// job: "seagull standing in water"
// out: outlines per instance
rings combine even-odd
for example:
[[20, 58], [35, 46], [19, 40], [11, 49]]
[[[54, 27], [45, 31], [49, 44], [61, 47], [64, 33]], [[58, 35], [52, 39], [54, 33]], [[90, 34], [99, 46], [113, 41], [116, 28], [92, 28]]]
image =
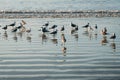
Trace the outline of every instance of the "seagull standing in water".
[[13, 23], [8, 25], [9, 26], [10, 26], [14, 27], [16, 24], [16, 22]]
[[23, 24], [21, 22], [20, 24], [17, 28], [19, 29], [20, 32], [20, 30], [23, 26]]
[[82, 27], [84, 28], [88, 28], [89, 27], [89, 23], [84, 26]]
[[98, 27], [97, 24], [95, 24], [94, 29], [94, 34], [97, 35], [97, 31]]
[[31, 31], [31, 28], [30, 28], [25, 31], [28, 33], [32, 32]]
[[108, 35], [106, 27], [104, 27], [101, 32], [101, 33], [103, 36]]
[[6, 32], [7, 28], [7, 24], [6, 26], [1, 29], [4, 29]]
[[64, 26], [64, 24], [62, 28], [61, 26], [61, 31], [60, 29], [61, 32], [65, 30]]
[[77, 24], [75, 28], [72, 28], [71, 33], [72, 34], [73, 34], [78, 31], [78, 26]]
[[17, 29], [19, 28], [15, 27], [12, 29], [12, 32], [17, 32]]
[[77, 26], [75, 23], [74, 25], [71, 21], [71, 27], [73, 27], [73, 28]]
[[53, 35], [57, 34], [57, 30], [58, 32], [57, 28], [56, 30], [50, 33], [51, 34], [55, 34]]
[[88, 32], [88, 29], [90, 25], [89, 24], [89, 23], [81, 27], [85, 29], [85, 32]]
[[115, 33], [113, 33], [110, 38], [110, 39], [114, 39], [112, 40], [116, 39], [116, 37]]
[[97, 29], [98, 28], [96, 23], [95, 25], [95, 29]]
[[58, 26], [57, 25], [53, 25], [53, 26], [48, 29], [54, 29]]
[[42, 26], [46, 26], [45, 27], [49, 26], [49, 21]]
[[28, 24], [23, 20], [21, 21], [22, 23], [22, 25]]
[[[41, 27], [42, 29], [43, 34], [44, 33], [48, 32], [50, 31], [45, 28], [47, 27]], [[40, 31], [40, 30], [39, 29], [39, 31]]]

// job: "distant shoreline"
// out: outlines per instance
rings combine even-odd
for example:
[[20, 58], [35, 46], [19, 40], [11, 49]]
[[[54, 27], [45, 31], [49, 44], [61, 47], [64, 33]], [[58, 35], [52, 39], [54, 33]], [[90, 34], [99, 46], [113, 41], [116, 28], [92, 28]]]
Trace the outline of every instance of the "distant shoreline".
[[120, 17], [120, 10], [88, 10], [84, 11], [86, 10], [82, 11], [81, 10], [73, 11], [59, 11], [55, 10], [43, 11], [5, 11], [1, 10], [0, 13], [0, 18], [74, 18], [89, 17]]

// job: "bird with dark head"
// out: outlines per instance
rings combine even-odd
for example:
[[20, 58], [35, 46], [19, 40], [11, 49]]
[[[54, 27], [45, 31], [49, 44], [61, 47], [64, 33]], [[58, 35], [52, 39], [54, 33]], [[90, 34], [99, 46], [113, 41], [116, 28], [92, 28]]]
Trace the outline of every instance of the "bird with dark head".
[[6, 26], [1, 29], [4, 29], [6, 31], [8, 26], [6, 24]]
[[88, 28], [89, 27], [89, 23], [84, 26], [82, 27], [84, 28]]
[[103, 30], [106, 34], [107, 32], [107, 28], [105, 26]]
[[49, 21], [42, 26], [46, 26], [45, 27], [49, 26]]
[[95, 25], [95, 29], [97, 29], [98, 28], [96, 23]]
[[62, 26], [60, 31], [64, 31], [65, 29], [63, 24], [63, 28]]
[[57, 34], [57, 30], [58, 32], [57, 28], [56, 30], [50, 33], [51, 34]]
[[58, 26], [57, 25], [53, 25], [53, 26], [48, 29], [54, 29]]
[[20, 25], [16, 28], [20, 29], [24, 26], [23, 25], [21, 22]]
[[[42, 29], [43, 34], [44, 33], [48, 32], [50, 31], [45, 28], [47, 27], [41, 27]], [[39, 31], [40, 31], [40, 30], [39, 29]]]
[[71, 27], [76, 27], [77, 25], [71, 22]]
[[116, 39], [116, 37], [115, 33], [113, 33], [110, 38], [110, 39], [114, 39], [112, 40]]
[[78, 31], [78, 26], [77, 27], [76, 25], [75, 30]]
[[9, 26], [10, 26], [14, 27], [16, 24], [16, 22], [13, 23], [8, 25]]
[[78, 30], [78, 26], [76, 26], [76, 27], [71, 29], [71, 34], [73, 34], [77, 32]]
[[17, 29], [19, 28], [15, 27], [12, 29], [12, 32], [17, 32]]
[[104, 27], [101, 32], [102, 35], [108, 35], [110, 33], [107, 33], [107, 31], [106, 27]]

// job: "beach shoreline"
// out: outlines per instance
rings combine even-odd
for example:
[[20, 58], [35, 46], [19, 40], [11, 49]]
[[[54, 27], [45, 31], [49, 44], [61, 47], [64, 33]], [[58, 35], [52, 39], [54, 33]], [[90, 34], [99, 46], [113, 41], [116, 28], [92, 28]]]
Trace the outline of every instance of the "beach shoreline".
[[84, 18], [89, 17], [120, 17], [120, 10], [84, 10], [70, 11], [71, 10], [65, 11], [54, 10], [42, 11], [26, 11], [28, 10], [24, 11], [7, 11], [1, 10], [0, 13], [0, 18], [79, 18], [86, 17]]

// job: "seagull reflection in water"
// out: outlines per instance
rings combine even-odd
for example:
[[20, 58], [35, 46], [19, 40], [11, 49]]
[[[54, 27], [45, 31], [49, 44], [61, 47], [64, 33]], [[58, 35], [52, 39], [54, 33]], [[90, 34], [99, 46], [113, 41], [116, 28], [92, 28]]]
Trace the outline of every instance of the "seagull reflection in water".
[[6, 30], [3, 34], [3, 37], [6, 41], [8, 39], [8, 35]]
[[66, 55], [67, 48], [65, 47], [66, 39], [64, 34], [61, 34], [61, 39], [62, 45], [61, 43], [62, 49], [63, 56], [67, 56]]
[[61, 40], [62, 44], [60, 45], [65, 45], [66, 41], [66, 39], [64, 34], [61, 34]]
[[18, 32], [17, 34], [21, 39], [23, 36], [24, 32]]
[[105, 37], [103, 37], [102, 41], [101, 39], [101, 44], [104, 45], [106, 45], [108, 42], [106, 35]]
[[86, 36], [91, 40], [93, 38], [93, 34], [88, 31], [84, 31], [83, 34], [85, 36]]
[[52, 39], [50, 40], [54, 43], [52, 44], [56, 44], [56, 47], [58, 43], [58, 39]]
[[78, 41], [79, 35], [77, 33], [72, 35], [76, 41]]
[[45, 33], [41, 34], [40, 35], [40, 36], [42, 40], [42, 44], [45, 42], [46, 43], [48, 39], [48, 38]]
[[89, 32], [88, 31], [84, 31], [82, 34], [85, 36], [89, 36]]
[[32, 37], [31, 36], [27, 36], [26, 39], [28, 42], [31, 42]]
[[62, 48], [63, 57], [64, 56], [68, 55], [66, 53], [67, 49], [64, 45]]
[[18, 39], [17, 36], [17, 35], [18, 34], [14, 33], [13, 39], [16, 43]]

